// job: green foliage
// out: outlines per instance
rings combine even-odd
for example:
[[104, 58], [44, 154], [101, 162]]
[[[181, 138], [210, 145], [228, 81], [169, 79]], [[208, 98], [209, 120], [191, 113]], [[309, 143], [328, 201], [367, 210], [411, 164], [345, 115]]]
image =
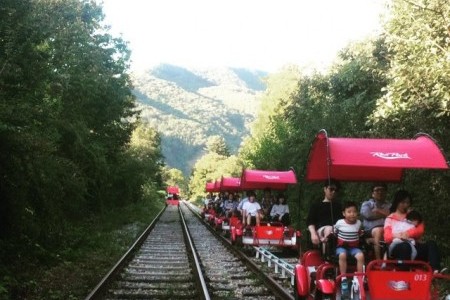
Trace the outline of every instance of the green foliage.
[[[326, 73], [301, 72], [295, 88], [289, 87], [292, 81], [287, 79], [286, 92], [278, 91], [283, 85], [269, 79], [268, 91], [265, 95], [267, 103], [271, 103], [255, 122], [251, 137], [247, 138], [239, 153], [244, 162], [257, 168], [274, 169], [284, 169], [292, 165], [296, 169], [299, 182], [297, 189], [289, 191], [289, 199], [300, 199], [299, 203], [290, 201], [296, 224], [303, 224], [310, 203], [322, 196], [321, 186], [317, 184], [306, 184], [303, 179], [311, 143], [319, 129], [326, 128], [330, 136], [351, 137], [370, 137], [411, 138], [418, 132], [428, 132], [443, 146], [445, 155], [449, 157], [450, 143], [448, 139], [449, 124], [448, 91], [450, 74], [449, 53], [450, 34], [448, 30], [449, 2], [441, 0], [421, 1], [392, 1], [392, 8], [385, 33], [376, 39], [370, 39], [350, 45], [341, 51], [334, 64]], [[448, 253], [450, 236], [448, 230], [442, 227], [450, 212], [450, 195], [448, 189], [450, 178], [448, 172], [425, 170], [407, 171], [401, 186], [392, 187], [390, 198], [398, 188], [410, 189], [414, 195], [414, 206], [424, 213], [427, 226], [427, 238], [437, 239], [443, 253]], [[344, 199], [367, 200], [369, 185], [361, 183], [346, 183], [342, 195]]]
[[257, 118], [252, 125], [252, 135], [257, 137], [263, 133], [271, 124], [270, 119], [277, 114], [277, 110], [283, 109], [281, 103], [282, 101], [287, 99], [298, 92], [298, 84], [301, 76], [301, 72], [297, 66], [287, 66], [280, 71], [280, 72], [273, 74], [266, 78], [267, 89], [261, 99], [261, 104]]
[[385, 131], [389, 131], [386, 120], [389, 120], [389, 125], [396, 124], [390, 128], [400, 129], [406, 136], [412, 131], [423, 130], [441, 140], [445, 139], [446, 133], [442, 128], [448, 126], [450, 114], [450, 93], [448, 92], [450, 68], [450, 35], [449, 26], [450, 4], [444, 0], [437, 0], [425, 1], [421, 0], [412, 2], [408, 1], [392, 1], [392, 20], [386, 25], [387, 35], [387, 43], [392, 62], [388, 75], [390, 79], [386, 95], [379, 102], [372, 118], [377, 125], [383, 127]]
[[[93, 215], [102, 215], [113, 209], [126, 206], [144, 199], [155, 199], [156, 191], [162, 188], [161, 170], [162, 160], [159, 135], [151, 129], [138, 128], [136, 135], [139, 142], [135, 147], [129, 143], [135, 125], [136, 114], [131, 82], [127, 72], [129, 53], [125, 41], [111, 37], [101, 25], [103, 14], [101, 8], [93, 1], [10, 0], [1, 2], [0, 15], [0, 197], [0, 237], [2, 274], [10, 274], [9, 283], [20, 282], [21, 272], [39, 264], [54, 265], [60, 262], [57, 253], [76, 248], [67, 232], [76, 224], [81, 224]], [[19, 270], [11, 271], [18, 257], [22, 265]], [[38, 284], [29, 281], [30, 289]], [[48, 297], [57, 297], [56, 292]]]
[[211, 182], [221, 178], [222, 176], [227, 177], [238, 177], [241, 175], [243, 167], [243, 162], [237, 157], [233, 155], [228, 157], [220, 155], [214, 152], [211, 152], [206, 154], [197, 161], [194, 167], [189, 183], [190, 199], [200, 198], [205, 195], [205, 188], [206, 182]]
[[[286, 104], [290, 101], [291, 97], [297, 93], [301, 76], [300, 71], [296, 66], [287, 66], [278, 73], [269, 76], [266, 80], [268, 88], [262, 97], [260, 110], [257, 118], [252, 125], [252, 135], [244, 141], [240, 149], [239, 155], [250, 166], [262, 169], [285, 169], [291, 167], [285, 157], [281, 158], [280, 154], [284, 152], [288, 146], [287, 144], [290, 127], [288, 123], [284, 122], [283, 118], [278, 117], [285, 112]], [[280, 158], [277, 162], [273, 158]]]
[[0, 299], [82, 299], [91, 291], [144, 230], [164, 205], [163, 199], [155, 200], [154, 192], [150, 199], [145, 200], [113, 209], [104, 214], [90, 217], [82, 222], [76, 223], [65, 229], [66, 241], [61, 247], [53, 252], [53, 262], [46, 264], [27, 265], [26, 271], [24, 269], [23, 260], [16, 258], [8, 272], [2, 272], [2, 278], [0, 278], [0, 286], [4, 285], [6, 290], [3, 295], [0, 287]]
[[187, 179], [182, 172], [183, 171], [173, 168], [164, 167], [163, 170], [163, 182], [168, 186], [178, 186], [180, 190], [181, 195], [184, 196], [188, 191], [188, 183]]
[[383, 39], [366, 41], [350, 45], [342, 50], [333, 67], [326, 74], [293, 69], [298, 73], [289, 73], [276, 76], [282, 78], [288, 78], [288, 84], [284, 85], [276, 80], [269, 80], [268, 91], [265, 95], [267, 103], [276, 103], [268, 116], [260, 115], [264, 121], [258, 119], [254, 124], [260, 128], [252, 128], [253, 136], [247, 140], [240, 152], [243, 160], [261, 169], [271, 169], [284, 170], [294, 166], [299, 182], [298, 186], [288, 190], [289, 205], [294, 213], [294, 223], [303, 226], [302, 222], [310, 203], [318, 197], [322, 197], [321, 186], [304, 183], [304, 176], [310, 147], [316, 133], [323, 128], [328, 129], [331, 136], [365, 136], [369, 130], [367, 123], [367, 116], [373, 111], [376, 101], [382, 94], [381, 90], [386, 84], [384, 73], [387, 66], [384, 54]]
[[230, 152], [223, 137], [216, 135], [209, 137], [206, 143], [206, 147], [205, 148], [206, 153], [215, 153], [222, 156], [226, 156], [226, 157], [230, 156]]
[[[447, 158], [450, 157], [450, 142], [448, 138], [448, 133], [450, 129], [450, 112], [449, 107], [450, 95], [448, 91], [450, 72], [450, 33], [449, 28], [450, 2], [441, 0], [421, 1], [393, 1], [391, 8], [392, 19], [386, 25], [386, 41], [391, 62], [391, 66], [387, 74], [389, 82], [385, 88], [386, 95], [378, 100], [376, 108], [369, 118], [376, 133], [385, 136], [411, 138], [418, 132], [426, 132], [436, 139], [442, 148]], [[421, 209], [426, 217], [427, 225], [427, 234], [432, 238], [436, 238], [444, 248], [443, 253], [448, 253], [450, 236], [449, 232], [441, 226], [447, 221], [450, 210], [449, 204], [450, 194], [447, 188], [450, 183], [449, 173], [428, 171], [410, 171], [405, 180], [405, 186], [411, 189], [415, 195], [415, 201], [414, 205]]]

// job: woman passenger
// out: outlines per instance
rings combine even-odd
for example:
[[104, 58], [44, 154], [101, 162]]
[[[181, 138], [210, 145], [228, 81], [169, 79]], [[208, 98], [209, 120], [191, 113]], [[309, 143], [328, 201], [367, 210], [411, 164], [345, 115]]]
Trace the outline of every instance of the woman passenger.
[[424, 222], [421, 223], [407, 230], [401, 230], [404, 222], [407, 222], [407, 215], [411, 208], [412, 198], [409, 192], [405, 190], [400, 190], [396, 192], [391, 208], [391, 214], [386, 218], [384, 226], [384, 238], [386, 243], [390, 244], [396, 238], [403, 240], [405, 240], [393, 246], [390, 250], [389, 256], [395, 259], [402, 260], [410, 260], [412, 255], [412, 246], [408, 239], [414, 239], [417, 252], [417, 260], [429, 262], [433, 270], [437, 273], [440, 269], [440, 255], [436, 243], [433, 241], [422, 242], [421, 239], [424, 233]]
[[286, 202], [284, 195], [279, 195], [276, 204], [272, 206], [272, 208], [270, 214], [270, 219], [271, 221], [282, 222], [287, 227], [290, 223], [289, 212], [289, 208]]

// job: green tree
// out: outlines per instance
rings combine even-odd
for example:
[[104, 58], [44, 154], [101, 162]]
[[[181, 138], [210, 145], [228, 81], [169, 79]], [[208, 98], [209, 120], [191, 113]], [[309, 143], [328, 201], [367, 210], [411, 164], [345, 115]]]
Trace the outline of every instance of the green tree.
[[[389, 82], [386, 88], [386, 94], [380, 98], [370, 120], [375, 132], [380, 135], [385, 136], [404, 138], [412, 138], [417, 132], [426, 132], [436, 139], [448, 158], [450, 153], [450, 141], [447, 136], [450, 129], [450, 110], [449, 106], [450, 94], [448, 87], [450, 83], [450, 2], [443, 0], [430, 0], [404, 1], [396, 0], [391, 3], [391, 16], [386, 25], [386, 40], [389, 51], [390, 68], [387, 74]], [[423, 212], [426, 219], [428, 234], [437, 238], [443, 248], [441, 253], [448, 253], [450, 236], [448, 231], [441, 224], [445, 223], [450, 212], [449, 200], [450, 196], [448, 189], [441, 187], [448, 187], [450, 183], [450, 175], [446, 172], [426, 171], [408, 171], [403, 185], [415, 194], [414, 206]]]
[[280, 70], [279, 72], [269, 76], [265, 79], [267, 88], [261, 99], [261, 105], [256, 119], [252, 124], [252, 136], [256, 138], [263, 134], [271, 123], [271, 119], [274, 115], [279, 114], [282, 109], [281, 102], [287, 99], [298, 92], [299, 81], [301, 77], [301, 72], [300, 68], [294, 65], [288, 65]]
[[48, 266], [57, 263], [57, 253], [69, 253], [80, 240], [71, 238], [70, 233], [82, 231], [78, 226], [91, 217], [138, 200], [145, 196], [145, 192], [159, 189], [161, 185], [160, 170], [162, 159], [159, 148], [160, 139], [155, 133], [141, 130], [145, 138], [140, 137], [140, 146], [132, 147], [129, 143], [135, 120], [134, 98], [131, 91], [132, 87], [128, 72], [129, 51], [125, 42], [112, 37], [102, 25], [103, 15], [101, 8], [95, 1], [62, 0], [4, 0], [0, 7], [0, 215], [1, 273], [12, 281], [22, 282], [23, 270], [29, 270], [44, 263]]
[[208, 153], [215, 153], [219, 155], [225, 156], [229, 156], [230, 154], [228, 147], [224, 138], [220, 136], [216, 135], [209, 137], [206, 143], [205, 151]]
[[[366, 135], [371, 130], [366, 120], [375, 107], [376, 100], [382, 96], [382, 89], [386, 84], [385, 71], [388, 65], [386, 58], [383, 38], [371, 39], [350, 45], [341, 51], [334, 64], [326, 73], [313, 72], [305, 70], [296, 76], [284, 76], [290, 79], [286, 87], [274, 80], [275, 87], [271, 86], [269, 77], [268, 91], [282, 90], [274, 94], [276, 98], [272, 98], [270, 93], [266, 93], [267, 101], [277, 103], [271, 111], [270, 117], [263, 117], [265, 121], [258, 120], [254, 122], [260, 127], [252, 131], [253, 135], [245, 141], [244, 145], [239, 152], [246, 164], [263, 169], [277, 169], [281, 170], [293, 167], [296, 172], [299, 183], [297, 189], [292, 189], [289, 198], [298, 199], [298, 191], [301, 191], [301, 208], [298, 201], [290, 202], [293, 210], [304, 216], [309, 204], [319, 191], [306, 185], [303, 179], [310, 147], [314, 137], [319, 130], [323, 128], [327, 129], [331, 135], [350, 136]], [[283, 87], [286, 91], [282, 92]]]
[[239, 177], [242, 171], [243, 165], [242, 161], [237, 157], [233, 155], [228, 157], [212, 152], [206, 154], [197, 161], [194, 167], [189, 183], [190, 198], [193, 199], [201, 198], [205, 193], [205, 188], [206, 182], [214, 181], [219, 179], [223, 176], [228, 177]]
[[163, 180], [166, 186], [177, 186], [180, 188], [180, 192], [184, 195], [188, 192], [188, 183], [182, 171], [178, 169], [165, 167], [163, 173]]
[[450, 83], [450, 62], [448, 58], [450, 54], [450, 33], [449, 29], [450, 3], [444, 0], [418, 1], [402, 1], [396, 0], [391, 3], [391, 13], [392, 17], [386, 25], [387, 37], [387, 42], [391, 59], [391, 67], [388, 73], [390, 81], [386, 89], [387, 93], [377, 104], [377, 108], [372, 117], [372, 121], [377, 125], [379, 129], [397, 135], [402, 132], [404, 137], [410, 137], [411, 132], [426, 131], [440, 140], [446, 140], [450, 114], [450, 93], [447, 88]]
[[[161, 139], [159, 133], [154, 129], [145, 124], [139, 123], [135, 130], [133, 131], [130, 142], [130, 146], [127, 152], [129, 158], [123, 161], [123, 173], [119, 173], [118, 178], [122, 181], [116, 183], [118, 190], [122, 196], [117, 200], [129, 199], [135, 201], [145, 198], [151, 199], [163, 185], [163, 169], [164, 165], [161, 147]], [[122, 179], [127, 178], [127, 180]]]
[[[256, 119], [252, 124], [251, 131], [252, 135], [244, 140], [239, 151], [239, 155], [246, 163], [249, 167], [253, 167], [261, 169], [282, 169], [286, 167], [286, 157], [281, 158], [279, 154], [284, 152], [285, 141], [288, 140], [286, 131], [289, 127], [279, 116], [284, 114], [286, 105], [294, 95], [298, 93], [299, 83], [301, 76], [301, 72], [299, 68], [291, 65], [284, 68], [279, 72], [267, 77], [266, 79], [267, 89], [261, 100], [261, 107]], [[273, 159], [281, 159], [276, 162]]]

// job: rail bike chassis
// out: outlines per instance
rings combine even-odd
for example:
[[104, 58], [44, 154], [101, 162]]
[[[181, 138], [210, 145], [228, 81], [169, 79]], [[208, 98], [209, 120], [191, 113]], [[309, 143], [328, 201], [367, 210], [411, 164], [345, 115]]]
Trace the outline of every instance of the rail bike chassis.
[[[364, 273], [347, 273], [336, 276], [338, 266], [325, 260], [323, 260], [319, 250], [311, 250], [304, 253], [300, 264], [296, 265], [295, 270], [294, 292], [296, 299], [337, 299], [378, 300], [436, 300], [440, 299], [440, 287], [443, 280], [450, 281], [450, 276], [433, 272], [429, 264], [421, 261], [375, 260], [369, 262]], [[350, 293], [343, 298], [339, 287], [343, 276], [346, 276], [349, 280]]]
[[300, 248], [300, 232], [291, 226], [285, 226], [280, 222], [261, 222], [259, 226], [250, 226], [244, 227], [241, 222], [236, 221], [233, 225], [230, 221], [231, 244], [258, 246], [273, 246], [293, 249], [298, 251]]
[[179, 200], [171, 199], [166, 199], [166, 205], [169, 206], [179, 206]]

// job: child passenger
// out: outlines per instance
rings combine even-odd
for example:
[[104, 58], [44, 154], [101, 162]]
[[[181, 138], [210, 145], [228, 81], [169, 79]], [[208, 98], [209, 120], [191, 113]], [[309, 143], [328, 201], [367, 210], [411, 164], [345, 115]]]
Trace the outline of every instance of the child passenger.
[[[356, 203], [352, 201], [349, 201], [344, 204], [342, 213], [345, 218], [338, 220], [334, 226], [334, 231], [337, 236], [337, 243], [336, 254], [339, 259], [339, 270], [341, 274], [347, 273], [347, 254], [355, 257], [357, 261], [357, 272], [363, 272], [364, 256], [363, 252], [359, 247], [359, 238], [362, 233], [361, 226], [361, 222], [358, 217], [358, 211]], [[341, 292], [344, 296], [349, 293], [349, 288], [347, 279], [344, 275], [341, 282]]]
[[[418, 211], [412, 210], [406, 216], [406, 220], [401, 222], [395, 229], [393, 227], [393, 233], [398, 233], [403, 232], [416, 227], [422, 223], [422, 216]], [[397, 245], [403, 242], [409, 242], [411, 249], [411, 260], [415, 259], [417, 255], [417, 251], [415, 246], [416, 242], [414, 238], [407, 238], [403, 239], [399, 238], [394, 238], [392, 242], [389, 246], [389, 253], [391, 253], [395, 247]]]

